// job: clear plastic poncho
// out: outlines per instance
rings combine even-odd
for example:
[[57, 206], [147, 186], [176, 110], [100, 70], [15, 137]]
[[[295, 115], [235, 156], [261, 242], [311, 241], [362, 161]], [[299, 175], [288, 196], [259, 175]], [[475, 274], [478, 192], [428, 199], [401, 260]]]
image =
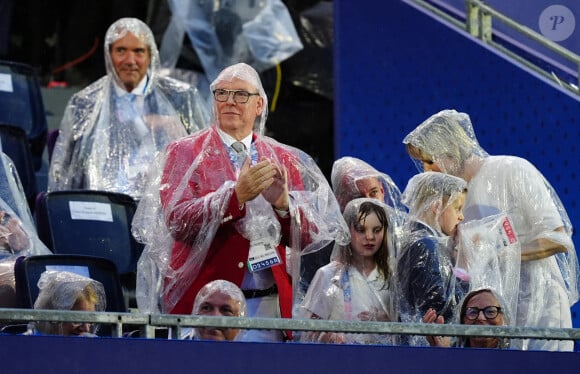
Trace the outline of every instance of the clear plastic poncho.
[[331, 188], [313, 159], [298, 149], [279, 143], [273, 139], [263, 135], [266, 118], [267, 98], [256, 71], [244, 63], [226, 68], [212, 84], [212, 91], [219, 81], [237, 78], [251, 83], [265, 101], [264, 111], [255, 122], [251, 157], [266, 157], [287, 169], [291, 220], [289, 232], [282, 232], [277, 214], [261, 194], [245, 204], [245, 217], [233, 220], [226, 213], [236, 185], [236, 172], [215, 123], [209, 128], [172, 144], [158, 162], [157, 171], [135, 215], [133, 222], [133, 234], [146, 246], [138, 264], [137, 297], [140, 310], [148, 312], [169, 311], [176, 305], [203, 269], [204, 262], [215, 239], [224, 239], [218, 234], [236, 232], [250, 241], [260, 239], [275, 246], [286, 244], [286, 256], [280, 256], [288, 273], [293, 275], [293, 289], [297, 289], [300, 255], [318, 250], [333, 241], [344, 244], [348, 239], [348, 231]]
[[287, 8], [281, 0], [222, 2], [194, 2], [186, 0], [170, 0], [169, 5], [172, 12], [172, 18], [163, 38], [161, 54], [164, 67], [175, 67], [186, 32], [200, 60], [209, 82], [214, 80], [222, 69], [237, 62], [244, 62], [261, 71], [271, 68], [287, 59], [302, 49], [303, 47]]
[[371, 186], [373, 187], [377, 184], [372, 182], [373, 179], [378, 182], [382, 190], [384, 197], [384, 203], [394, 208], [405, 211], [405, 207], [401, 203], [401, 193], [398, 187], [393, 181], [390, 176], [384, 173], [380, 172], [364, 161], [353, 157], [346, 156], [338, 159], [333, 163], [331, 174], [331, 181], [334, 192], [342, 211], [348, 202], [356, 198], [363, 197], [372, 197], [370, 196], [364, 196], [361, 190], [365, 190]]
[[457, 244], [458, 248], [457, 262], [458, 272], [465, 271], [463, 275], [470, 282], [470, 290], [487, 289], [492, 289], [496, 295], [500, 295], [503, 300], [504, 316], [508, 316], [508, 320], [515, 324], [517, 308], [520, 277], [521, 255], [521, 246], [509, 217], [503, 214], [497, 214], [480, 219], [462, 223], [458, 228]]
[[[395, 256], [398, 251], [400, 241], [403, 235], [402, 228], [406, 219], [407, 209], [401, 202], [401, 193], [399, 188], [393, 181], [390, 176], [385, 173], [380, 172], [364, 161], [353, 157], [346, 156], [336, 160], [333, 164], [331, 175], [331, 182], [333, 190], [342, 212], [348, 202], [356, 198], [363, 197], [371, 197], [376, 198], [383, 202], [392, 208], [392, 226], [394, 250], [391, 255]], [[373, 194], [369, 193], [376, 190], [378, 186], [380, 192]]]
[[0, 307], [17, 308], [18, 304], [15, 289], [14, 265], [17, 258], [21, 256], [50, 254], [52, 253], [38, 237], [36, 229], [18, 173], [12, 160], [5, 154], [0, 151], [0, 282]]
[[474, 157], [487, 157], [488, 155], [479, 145], [476, 138], [468, 115], [454, 110], [444, 110], [427, 119], [404, 138], [403, 142], [420, 172], [424, 170], [421, 161], [429, 161], [437, 165], [442, 172], [466, 179], [463, 174], [467, 173], [466, 166], [466, 161]]
[[[71, 311], [78, 300], [82, 298], [94, 305], [96, 312], [104, 311], [106, 307], [106, 295], [103, 285], [99, 282], [90, 278], [72, 272], [62, 271], [48, 270], [42, 273], [38, 282], [39, 294], [34, 304], [34, 309]], [[36, 324], [36, 328], [42, 333], [47, 334], [60, 334], [59, 330], [60, 323], [48, 322], [41, 322]]]
[[469, 180], [467, 197], [464, 208], [465, 222], [499, 214], [509, 215], [516, 235], [520, 242], [522, 257], [519, 300], [517, 310], [516, 325], [540, 327], [572, 327], [568, 311], [578, 299], [578, 260], [571, 237], [573, 230], [566, 211], [554, 189], [538, 170], [527, 160], [513, 156], [489, 156], [479, 145], [475, 137], [469, 115], [451, 110], [445, 110], [432, 116], [407, 135], [403, 141], [414, 158], [430, 158], [445, 172]]
[[51, 254], [51, 252], [38, 237], [35, 224], [31, 214], [25, 194], [15, 166], [11, 159], [5, 153], [0, 153], [0, 168], [2, 168], [0, 175], [0, 257], [13, 256]]
[[[22, 183], [15, 165], [8, 155], [2, 152], [0, 155], [0, 196], [11, 209], [16, 212], [21, 219], [26, 220], [31, 224], [33, 224], [32, 214], [31, 214]], [[0, 151], [2, 146], [0, 145]]]
[[[209, 315], [201, 310], [201, 309], [208, 299], [218, 295], [223, 298], [218, 299], [221, 302], [233, 302], [232, 310], [230, 310], [234, 317], [245, 317], [247, 314], [246, 300], [242, 290], [233, 283], [222, 279], [218, 279], [207, 284], [199, 291], [195, 298], [192, 313], [192, 315]], [[192, 329], [185, 337], [195, 339], [201, 335], [198, 329]], [[235, 340], [239, 340], [239, 336], [244, 333], [238, 332]], [[230, 300], [224, 300], [223, 295]], [[234, 305], [238, 310], [233, 310]], [[216, 304], [211, 306], [215, 308]], [[221, 304], [220, 306], [220, 314], [221, 312]]]
[[[394, 249], [391, 227], [395, 218], [392, 208], [381, 202], [371, 198], [355, 198], [346, 205], [343, 215], [352, 236], [356, 234], [362, 221], [370, 214], [376, 214], [384, 230], [382, 245], [373, 257], [376, 267], [365, 276], [354, 263], [352, 242], [346, 245], [336, 245], [332, 261], [318, 270], [310, 285], [306, 294], [295, 314], [299, 318], [316, 318], [334, 320], [373, 321], [398, 321], [396, 286], [394, 280], [394, 267], [390, 256]], [[306, 332], [299, 335], [302, 342], [338, 342], [354, 344], [393, 344], [397, 342], [394, 335], [345, 333], [331, 338], [330, 333]], [[378, 211], [383, 210], [382, 216]]]
[[19, 219], [15, 212], [6, 204], [4, 200], [0, 198], [0, 258], [33, 254], [46, 254], [51, 253], [42, 244], [38, 238], [34, 227], [29, 226]]
[[210, 296], [218, 292], [227, 295], [238, 304], [240, 313], [236, 317], [244, 317], [246, 314], [246, 300], [242, 291], [240, 288], [231, 282], [224, 280], [215, 280], [205, 285], [196, 296], [192, 313], [194, 315], [200, 314], [200, 307], [206, 300]]
[[[156, 153], [163, 151], [169, 142], [205, 127], [209, 116], [203, 100], [196, 89], [185, 83], [159, 75], [159, 55], [152, 32], [146, 24], [134, 18], [123, 18], [110, 25], [105, 37], [104, 50], [107, 75], [93, 83], [73, 96], [66, 107], [50, 166], [48, 191], [82, 189], [103, 190], [128, 194], [137, 199], [141, 197], [147, 180], [148, 168], [153, 162]], [[146, 85], [143, 92], [127, 93], [113, 65], [110, 48], [114, 42], [124, 37], [128, 33], [135, 35], [149, 47], [150, 59]]]
[[[467, 183], [462, 179], [441, 173], [427, 172], [412, 176], [402, 194], [402, 202], [409, 208], [408, 221], [406, 225], [406, 233], [397, 262], [397, 277], [400, 301], [400, 319], [405, 322], [420, 322], [426, 311], [431, 308], [444, 317], [446, 323], [452, 322], [456, 307], [463, 296], [468, 291], [469, 283], [456, 274], [456, 263], [457, 259], [454, 238], [452, 232], [444, 233], [450, 229], [444, 222], [446, 209], [455, 209], [454, 204], [465, 195]], [[427, 345], [425, 337], [410, 337], [410, 345]]]

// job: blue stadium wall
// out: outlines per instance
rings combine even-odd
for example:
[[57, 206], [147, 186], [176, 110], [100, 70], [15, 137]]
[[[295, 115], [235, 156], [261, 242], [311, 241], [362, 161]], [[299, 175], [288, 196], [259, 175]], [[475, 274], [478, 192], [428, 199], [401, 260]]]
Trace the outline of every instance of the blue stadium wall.
[[35, 336], [0, 336], [2, 372], [11, 374], [30, 373], [54, 374], [69, 373], [87, 374], [108, 373], [137, 374], [160, 373], [168, 374], [195, 373], [250, 373], [255, 374], [268, 373], [309, 374], [346, 373], [350, 374], [369, 373], [420, 373], [471, 374], [530, 373], [573, 372], [580, 364], [580, 353], [507, 351], [475, 349], [329, 345], [317, 344], [213, 342], [98, 338], [75, 338]]

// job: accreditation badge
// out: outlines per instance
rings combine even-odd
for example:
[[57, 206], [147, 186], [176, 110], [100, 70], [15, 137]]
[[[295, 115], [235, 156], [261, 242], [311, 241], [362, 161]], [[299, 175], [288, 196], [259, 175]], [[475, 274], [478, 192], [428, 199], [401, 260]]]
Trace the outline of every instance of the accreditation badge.
[[280, 264], [281, 263], [280, 258], [277, 251], [275, 246], [271, 243], [266, 242], [262, 241], [252, 241], [250, 244], [249, 256], [247, 265], [250, 272], [254, 272], [263, 270]]

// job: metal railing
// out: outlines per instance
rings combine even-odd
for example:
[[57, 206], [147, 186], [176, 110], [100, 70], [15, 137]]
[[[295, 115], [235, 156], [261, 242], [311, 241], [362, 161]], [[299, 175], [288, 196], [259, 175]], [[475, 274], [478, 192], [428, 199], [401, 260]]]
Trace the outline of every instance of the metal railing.
[[[480, 0], [465, 0], [466, 6], [466, 16], [464, 21], [432, 4], [427, 0], [405, 0], [406, 2], [414, 4], [444, 20], [451, 25], [468, 33], [482, 42], [498, 51], [563, 88], [577, 98], [580, 98], [580, 56], [529, 28], [519, 23], [494, 9]], [[577, 77], [574, 83], [561, 78], [553, 71], [548, 71], [526, 57], [498, 42], [495, 36], [493, 25], [495, 21], [500, 22], [524, 36], [571, 62], [576, 66]]]
[[432, 324], [385, 322], [371, 322], [349, 321], [284, 319], [274, 318], [246, 318], [155, 314], [63, 311], [47, 310], [15, 309], [0, 309], [0, 323], [7, 325], [11, 323], [24, 323], [38, 321], [94, 323], [111, 325], [112, 337], [122, 337], [125, 330], [137, 329], [141, 331], [140, 337], [147, 338], [155, 338], [155, 331], [160, 328], [167, 328], [169, 338], [178, 340], [182, 333], [182, 329], [209, 326], [221, 328], [255, 329], [297, 331], [315, 331], [406, 335], [471, 336], [499, 337], [511, 339], [531, 338], [535, 339], [580, 340], [580, 329], [568, 328], [561, 329], [501, 326], [489, 326], [446, 324]]

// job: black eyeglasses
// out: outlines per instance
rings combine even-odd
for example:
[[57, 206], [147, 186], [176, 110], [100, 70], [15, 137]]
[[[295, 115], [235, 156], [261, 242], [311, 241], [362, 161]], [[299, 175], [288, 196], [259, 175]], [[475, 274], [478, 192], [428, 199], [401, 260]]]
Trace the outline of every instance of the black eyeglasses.
[[233, 95], [233, 99], [235, 103], [247, 103], [250, 97], [253, 96], [259, 95], [259, 93], [251, 93], [244, 90], [235, 90], [217, 89], [213, 91], [214, 99], [220, 102], [226, 102], [229, 98], [231, 93]]
[[502, 313], [501, 307], [493, 306], [488, 306], [482, 309], [475, 307], [468, 307], [466, 310], [465, 317], [469, 320], [476, 320], [479, 316], [482, 311], [486, 319], [490, 320], [496, 318], [498, 314]]

